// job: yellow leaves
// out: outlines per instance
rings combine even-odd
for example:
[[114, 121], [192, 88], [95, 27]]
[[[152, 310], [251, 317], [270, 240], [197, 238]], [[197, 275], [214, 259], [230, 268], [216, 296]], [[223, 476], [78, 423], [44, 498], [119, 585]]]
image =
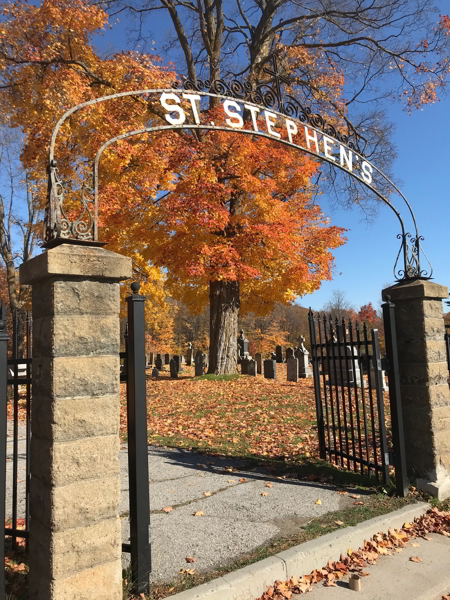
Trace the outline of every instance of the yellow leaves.
[[315, 503], [317, 505], [321, 505], [322, 503], [321, 499], [317, 499]]

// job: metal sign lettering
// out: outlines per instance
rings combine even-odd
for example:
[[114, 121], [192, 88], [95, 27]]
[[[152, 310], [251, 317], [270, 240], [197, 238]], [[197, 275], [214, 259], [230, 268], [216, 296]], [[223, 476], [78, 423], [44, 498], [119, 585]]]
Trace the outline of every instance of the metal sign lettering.
[[[250, 121], [252, 128], [252, 133], [261, 133], [258, 122], [258, 117], [264, 117], [265, 128], [264, 132], [277, 140], [286, 139], [292, 144], [303, 149], [307, 149], [322, 158], [326, 158], [331, 161], [339, 162], [339, 166], [351, 172], [360, 170], [363, 181], [367, 184], [372, 184], [373, 166], [360, 155], [346, 145], [330, 137], [310, 126], [301, 124], [296, 120], [282, 116], [263, 107], [237, 100], [225, 99], [222, 104], [223, 110], [226, 116], [225, 123], [232, 129], [243, 130], [246, 124], [244, 120], [244, 111], [250, 112]], [[201, 98], [200, 94], [184, 93], [180, 94], [164, 92], [160, 97], [160, 103], [166, 112], [165, 119], [170, 125], [183, 125], [186, 121], [201, 125], [201, 114], [198, 109]], [[294, 142], [294, 137], [300, 132], [304, 133], [306, 147]], [[189, 101], [190, 105], [190, 120], [182, 104], [182, 99]], [[209, 123], [214, 126], [214, 122]]]

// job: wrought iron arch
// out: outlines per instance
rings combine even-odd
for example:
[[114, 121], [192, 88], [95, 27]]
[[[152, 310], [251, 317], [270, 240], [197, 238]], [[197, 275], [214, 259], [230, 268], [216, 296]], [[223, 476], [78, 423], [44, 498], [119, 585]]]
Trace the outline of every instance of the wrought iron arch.
[[[123, 139], [144, 134], [172, 130], [206, 130], [231, 132], [263, 137], [291, 147], [311, 155], [347, 173], [368, 188], [393, 211], [399, 221], [401, 232], [396, 236], [401, 242], [394, 266], [394, 276], [396, 280], [413, 279], [429, 279], [432, 275], [431, 265], [419, 243], [424, 239], [420, 234], [414, 213], [408, 200], [392, 181], [379, 169], [367, 160], [357, 148], [357, 143], [352, 143], [348, 137], [338, 132], [319, 115], [314, 115], [311, 111], [300, 106], [301, 110], [294, 111], [290, 103], [290, 96], [285, 104], [278, 86], [272, 94], [261, 95], [261, 89], [253, 90], [232, 83], [227, 88], [223, 82], [204, 82], [204, 88], [226, 92], [223, 94], [200, 90], [201, 84], [186, 85], [184, 89], [155, 89], [124, 92], [102, 97], [76, 106], [67, 111], [58, 121], [53, 131], [49, 152], [49, 169], [48, 204], [45, 217], [45, 246], [50, 247], [62, 242], [98, 244], [99, 180], [99, 167], [102, 154], [111, 145]], [[73, 114], [87, 107], [111, 100], [131, 96], [139, 96], [150, 97], [155, 94], [176, 94], [191, 93], [193, 89], [199, 97], [213, 97], [222, 100], [233, 99], [263, 113], [269, 110], [274, 116], [283, 118], [304, 126], [320, 135], [330, 138], [355, 156], [360, 163], [365, 162], [397, 192], [405, 203], [412, 220], [414, 235], [406, 230], [402, 216], [395, 206], [373, 186], [355, 172], [344, 167], [333, 158], [318, 153], [290, 141], [259, 130], [218, 126], [213, 123], [183, 123], [179, 125], [170, 124], [130, 131], [106, 141], [96, 153], [93, 170], [93, 190], [84, 185], [81, 191], [81, 201], [82, 213], [78, 219], [71, 221], [64, 209], [64, 185], [59, 179], [57, 165], [54, 155], [58, 133], [65, 121]], [[421, 269], [420, 260], [422, 254], [430, 266], [430, 272]], [[263, 104], [257, 104], [251, 100], [262, 98]], [[403, 268], [398, 266], [401, 255], [403, 259]], [[274, 110], [273, 106], [277, 101], [279, 110]], [[268, 87], [266, 83], [258, 88]]]

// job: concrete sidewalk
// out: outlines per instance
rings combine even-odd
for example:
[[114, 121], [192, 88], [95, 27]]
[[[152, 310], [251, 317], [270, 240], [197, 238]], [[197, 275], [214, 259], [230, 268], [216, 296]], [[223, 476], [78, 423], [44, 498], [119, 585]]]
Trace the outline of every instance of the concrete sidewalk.
[[[197, 573], [205, 572], [216, 566], [225, 566], [242, 554], [253, 550], [272, 539], [297, 532], [313, 518], [351, 506], [356, 499], [338, 494], [335, 487], [330, 485], [293, 479], [281, 479], [274, 477], [263, 467], [249, 471], [242, 460], [212, 457], [177, 449], [149, 447], [149, 459], [151, 506], [152, 582], [171, 582], [183, 568], [195, 568]], [[126, 445], [122, 445], [121, 456], [122, 498], [121, 504], [123, 541], [127, 541], [129, 536], [127, 452]], [[196, 558], [195, 564], [187, 565], [186, 559], [189, 555]], [[162, 509], [169, 506], [174, 509], [168, 514], [163, 513]], [[204, 512], [203, 516], [192, 516], [196, 512]]]
[[[431, 541], [419, 539], [410, 541], [407, 548], [403, 549], [402, 553], [393, 552], [393, 556], [380, 556], [375, 565], [363, 569], [371, 575], [362, 579], [362, 588], [360, 592], [353, 592], [348, 585], [348, 577], [338, 582], [336, 587], [325, 587], [321, 584], [313, 585], [313, 591], [307, 595], [309, 600], [345, 600], [351, 598], [369, 600], [394, 599], [399, 600], [440, 600], [444, 594], [450, 594], [450, 539], [439, 534], [430, 534]], [[417, 563], [411, 561], [410, 557], [419, 557], [423, 562]], [[419, 544], [419, 547], [412, 547], [412, 543]], [[293, 598], [301, 597], [294, 594]]]
[[[405, 521], [411, 522], [429, 509], [428, 503], [416, 503], [380, 517], [376, 517], [353, 527], [348, 527], [297, 546], [254, 564], [173, 596], [170, 600], [256, 600], [278, 581], [284, 582], [294, 576], [298, 579], [326, 566], [329, 559], [335, 561], [350, 548], [356, 550], [377, 533], [400, 528]], [[339, 600], [358, 596], [367, 600], [395, 599], [400, 600], [439, 600], [450, 591], [450, 539], [439, 534], [431, 534], [428, 541], [421, 538], [411, 539], [399, 554], [393, 550], [391, 556], [379, 556], [375, 565], [363, 567], [368, 577], [362, 578], [362, 590], [357, 592], [350, 590], [348, 583], [348, 575], [334, 587], [326, 587], [321, 583], [313, 585], [308, 597], [314, 600]], [[419, 562], [412, 561], [411, 557], [419, 557]], [[295, 593], [290, 600], [297, 600]]]

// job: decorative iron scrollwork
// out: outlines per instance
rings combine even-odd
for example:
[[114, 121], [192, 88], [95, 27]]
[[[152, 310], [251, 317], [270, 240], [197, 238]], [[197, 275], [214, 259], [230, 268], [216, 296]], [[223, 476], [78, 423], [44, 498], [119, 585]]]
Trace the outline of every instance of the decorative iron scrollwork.
[[[398, 234], [396, 238], [401, 240], [400, 248], [394, 266], [394, 276], [397, 281], [412, 279], [428, 279], [432, 277], [433, 270], [430, 262], [419, 242], [424, 241], [424, 236], [412, 237], [410, 232], [402, 234]], [[429, 270], [421, 268], [420, 259], [420, 255], [424, 256], [429, 266]], [[399, 259], [403, 253], [403, 269], [398, 269]]]
[[362, 154], [359, 146], [358, 135], [354, 131], [350, 136], [341, 133], [319, 113], [313, 113], [310, 107], [305, 107], [292, 95], [282, 95], [281, 84], [289, 84], [290, 80], [279, 74], [275, 53], [270, 60], [273, 68], [264, 67], [263, 71], [272, 76], [274, 80], [273, 87], [266, 82], [255, 86], [248, 82], [243, 82], [237, 79], [226, 81], [219, 79], [211, 81], [197, 79], [195, 82], [187, 78], [173, 87], [186, 90], [212, 93], [261, 105], [268, 109], [272, 109], [276, 107], [279, 112], [289, 117], [295, 118], [306, 124], [310, 124], [320, 130], [326, 135], [335, 139]]
[[82, 241], [95, 240], [95, 233], [94, 229], [95, 219], [93, 215], [95, 203], [93, 188], [85, 184], [82, 185], [81, 192], [81, 213], [76, 220], [72, 220], [66, 211], [64, 205], [64, 182], [59, 178], [56, 163], [53, 159], [50, 165], [49, 170], [49, 204], [46, 208], [45, 217], [45, 241], [48, 243], [55, 239], [59, 238], [80, 240]]

